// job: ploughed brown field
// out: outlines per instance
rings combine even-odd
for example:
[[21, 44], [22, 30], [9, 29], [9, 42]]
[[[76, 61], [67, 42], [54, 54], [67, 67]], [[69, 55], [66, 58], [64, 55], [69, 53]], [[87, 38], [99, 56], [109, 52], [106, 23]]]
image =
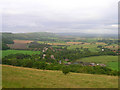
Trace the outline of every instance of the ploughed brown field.
[[14, 42], [14, 44], [6, 44], [12, 49], [28, 49], [28, 44], [34, 41], [26, 40], [13, 40]]
[[118, 45], [116, 46], [108, 46], [104, 47], [112, 50], [118, 50]]
[[108, 45], [106, 43], [100, 42], [95, 43], [98, 45]]
[[29, 40], [13, 40], [15, 44], [16, 43], [30, 43], [34, 41]]

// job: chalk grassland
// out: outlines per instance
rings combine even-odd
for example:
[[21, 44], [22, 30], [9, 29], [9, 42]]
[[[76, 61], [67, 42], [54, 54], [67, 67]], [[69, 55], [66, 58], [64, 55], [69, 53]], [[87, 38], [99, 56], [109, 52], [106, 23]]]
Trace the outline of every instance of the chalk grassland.
[[2, 57], [4, 57], [10, 54], [14, 54], [19, 53], [31, 55], [34, 54], [40, 54], [42, 52], [38, 51], [34, 51], [22, 50], [2, 50]]
[[118, 70], [118, 56], [95, 56], [93, 57], [82, 58], [75, 61], [77, 62], [81, 61], [85, 62], [89, 62], [100, 63], [108, 65], [106, 66], [114, 70]]
[[28, 49], [28, 44], [34, 41], [26, 40], [13, 40], [14, 42], [14, 44], [7, 44], [9, 48], [10, 47], [12, 49]]
[[2, 84], [3, 88], [117, 88], [118, 86], [118, 77], [116, 76], [99, 75], [86, 74], [76, 73], [69, 73], [68, 75], [64, 75], [61, 71], [55, 71], [45, 70], [41, 70], [29, 68], [18, 67], [6, 65], [3, 65], [2, 68], [2, 77], [3, 75]]

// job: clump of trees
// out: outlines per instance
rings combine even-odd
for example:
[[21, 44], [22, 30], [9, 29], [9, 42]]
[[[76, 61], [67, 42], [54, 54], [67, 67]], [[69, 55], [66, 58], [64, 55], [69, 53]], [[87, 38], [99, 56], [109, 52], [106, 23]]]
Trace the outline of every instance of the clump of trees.
[[[5, 43], [2, 43], [2, 50], [5, 50], [10, 49]], [[1, 46], [0, 48], [1, 50]]]
[[43, 45], [43, 43], [41, 44], [36, 42], [32, 42], [29, 44], [29, 48], [40, 48], [42, 51], [44, 47], [47, 47], [52, 46], [44, 43]]

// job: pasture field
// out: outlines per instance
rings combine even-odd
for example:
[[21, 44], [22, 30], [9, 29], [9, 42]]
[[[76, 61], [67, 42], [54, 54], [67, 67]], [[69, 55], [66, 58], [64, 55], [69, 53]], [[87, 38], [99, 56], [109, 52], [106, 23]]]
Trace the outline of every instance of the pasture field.
[[38, 51], [34, 51], [22, 50], [3, 50], [2, 53], [2, 57], [6, 56], [10, 54], [14, 54], [19, 53], [31, 55], [34, 54], [40, 54], [42, 52]]
[[3, 65], [2, 68], [2, 77], [3, 75], [2, 82], [2, 87], [5, 88], [118, 88], [118, 77], [116, 76], [99, 75], [86, 74], [78, 73], [70, 73], [66, 75], [65, 75], [60, 71], [45, 70], [35, 69], [30, 68], [18, 67], [7, 65]]
[[96, 56], [92, 57], [82, 58], [75, 61], [77, 62], [81, 61], [85, 62], [89, 62], [100, 63], [105, 64], [110, 68], [114, 70], [118, 70], [118, 56]]
[[113, 62], [108, 62], [108, 64], [107, 64], [109, 68], [114, 69], [112, 70], [117, 70], [118, 71], [119, 70], [118, 65], [118, 63], [119, 63], [120, 66], [120, 62]]
[[42, 41], [37, 41], [37, 43], [44, 44], [46, 42]]
[[91, 57], [83, 58], [76, 60], [77, 61], [90, 62], [100, 63], [107, 64], [109, 62], [118, 62], [118, 56], [111, 56], [107, 55], [109, 56], [95, 56]]
[[50, 44], [55, 43], [61, 43], [59, 44], [64, 43], [65, 45], [65, 42], [63, 41], [38, 41], [36, 42], [41, 44], [44, 43], [52, 43]]
[[84, 47], [82, 48], [87, 48], [92, 52], [96, 52], [100, 50], [100, 49], [96, 47], [99, 45], [95, 44], [82, 44], [80, 45], [72, 45], [67, 48], [70, 49], [74, 49]]

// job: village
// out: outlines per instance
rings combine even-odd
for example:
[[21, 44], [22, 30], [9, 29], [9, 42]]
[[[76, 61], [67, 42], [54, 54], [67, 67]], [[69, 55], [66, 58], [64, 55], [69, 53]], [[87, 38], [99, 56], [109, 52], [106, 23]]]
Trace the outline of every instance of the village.
[[[70, 62], [70, 60], [66, 58], [66, 60], [65, 58], [62, 63], [62, 60], [58, 60], [60, 61], [57, 63], [67, 65], [75, 64], [78, 64], [84, 66], [100, 66], [105, 67], [107, 65], [104, 64], [91, 62], [81, 62], [83, 61], [75, 62]], [[48, 47], [44, 47], [42, 51], [43, 53], [43, 57], [41, 58], [45, 59], [46, 55], [45, 53], [48, 49]], [[50, 58], [54, 60], [55, 60], [55, 59], [54, 55], [51, 55]], [[50, 48], [54, 53], [55, 51], [51, 46]], [[55, 50], [61, 51], [63, 49], [57, 49]], [[104, 49], [101, 50], [104, 51]], [[47, 63], [50, 64], [52, 63]]]

